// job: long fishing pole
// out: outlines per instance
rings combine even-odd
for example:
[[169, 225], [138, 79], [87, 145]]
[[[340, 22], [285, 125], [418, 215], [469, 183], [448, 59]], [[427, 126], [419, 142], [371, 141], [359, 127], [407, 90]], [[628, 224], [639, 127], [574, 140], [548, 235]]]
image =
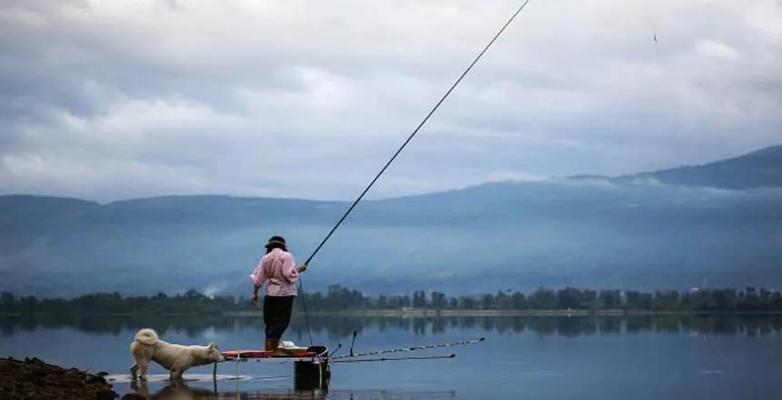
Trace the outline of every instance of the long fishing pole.
[[[520, 6], [512, 15], [479, 53], [417, 126], [360, 194], [337, 222], [322, 240], [305, 262], [304, 265], [307, 266], [348, 216], [369, 191], [398, 156], [426, 123], [429, 119], [457, 86], [506, 29], [528, 4], [530, 0], [524, 0]], [[307, 312], [302, 279], [299, 279], [299, 288], [302, 293], [302, 304], [308, 336], [311, 346], [313, 343]]]
[[397, 357], [382, 358], [362, 359], [342, 359], [332, 361], [335, 363], [347, 363], [370, 362], [397, 361], [414, 360], [425, 360], [448, 359], [456, 358], [456, 354], [453, 353], [449, 355], [429, 356], [419, 356]]
[[403, 150], [440, 106], [480, 59], [488, 50], [505, 30], [528, 4], [530, 0], [525, 0], [501, 28], [462, 73], [406, 139], [356, 199], [315, 249], [306, 261], [304, 265], [308, 265], [332, 235], [348, 216]]
[[353, 353], [336, 357], [331, 357], [331, 360], [338, 360], [352, 358], [365, 357], [404, 352], [408, 352], [426, 350], [449, 347], [469, 345], [482, 342], [486, 339], [482, 337], [478, 339], [447, 343], [443, 343], [430, 345], [423, 345], [391, 349], [387, 349], [361, 353]]

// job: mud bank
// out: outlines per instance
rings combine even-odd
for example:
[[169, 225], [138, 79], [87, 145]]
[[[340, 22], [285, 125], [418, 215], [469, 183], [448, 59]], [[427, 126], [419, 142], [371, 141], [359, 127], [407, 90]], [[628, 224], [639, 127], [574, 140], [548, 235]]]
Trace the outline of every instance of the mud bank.
[[111, 400], [119, 397], [102, 376], [90, 374], [75, 368], [66, 369], [58, 366], [48, 364], [37, 358], [18, 360], [11, 358], [0, 358], [0, 399], [21, 399], [50, 400], [58, 399]]

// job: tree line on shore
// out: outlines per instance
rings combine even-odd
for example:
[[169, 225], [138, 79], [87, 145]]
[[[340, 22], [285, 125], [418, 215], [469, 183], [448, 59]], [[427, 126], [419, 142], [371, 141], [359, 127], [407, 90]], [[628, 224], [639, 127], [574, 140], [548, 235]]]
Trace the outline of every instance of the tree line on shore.
[[[705, 289], [685, 291], [669, 290], [653, 292], [581, 289], [569, 287], [558, 289], [540, 288], [530, 293], [515, 291], [500, 291], [495, 294], [452, 296], [436, 291], [416, 291], [411, 294], [368, 296], [359, 291], [332, 285], [325, 293], [317, 292], [303, 294], [308, 311], [333, 311], [407, 309], [457, 310], [630, 310], [649, 311], [782, 311], [782, 293], [761, 288], [747, 287], [743, 289]], [[25, 315], [66, 313], [73, 315], [150, 314], [201, 314], [253, 310], [247, 298], [228, 296], [209, 296], [192, 289], [182, 294], [168, 295], [162, 292], [152, 296], [123, 296], [117, 292], [90, 294], [70, 299], [39, 299], [33, 296], [16, 297], [11, 292], [0, 293], [0, 313]], [[297, 307], [301, 307], [301, 301], [297, 301]]]

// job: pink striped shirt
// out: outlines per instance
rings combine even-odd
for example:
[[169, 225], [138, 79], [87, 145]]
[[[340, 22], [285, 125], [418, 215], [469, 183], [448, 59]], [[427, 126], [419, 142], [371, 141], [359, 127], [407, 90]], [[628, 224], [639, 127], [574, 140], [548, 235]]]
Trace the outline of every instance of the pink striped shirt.
[[297, 295], [296, 283], [299, 273], [292, 254], [277, 248], [275, 248], [261, 258], [250, 277], [254, 285], [261, 287], [267, 280], [266, 293], [267, 296], [293, 296]]

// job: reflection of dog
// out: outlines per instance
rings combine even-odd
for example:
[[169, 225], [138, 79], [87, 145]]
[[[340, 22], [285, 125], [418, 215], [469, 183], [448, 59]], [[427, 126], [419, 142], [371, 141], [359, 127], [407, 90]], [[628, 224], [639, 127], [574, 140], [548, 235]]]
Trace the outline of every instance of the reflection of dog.
[[155, 331], [151, 329], [141, 329], [136, 335], [135, 339], [130, 346], [131, 353], [135, 361], [131, 369], [132, 380], [136, 380], [137, 372], [140, 367], [142, 380], [146, 380], [147, 372], [150, 360], [154, 361], [170, 371], [170, 379], [181, 379], [183, 372], [193, 366], [204, 365], [225, 360], [213, 342], [206, 346], [185, 346], [168, 343], [159, 339]]
[[192, 388], [188, 386], [181, 380], [173, 380], [165, 387], [150, 396], [148, 386], [146, 381], [132, 381], [130, 385], [131, 389], [137, 394], [145, 398], [154, 399], [179, 400], [212, 400], [219, 397], [216, 388], [213, 390], [198, 388]]
[[189, 387], [183, 380], [173, 380], [166, 386], [161, 389], [156, 393], [150, 394], [147, 381], [132, 381], [130, 384], [131, 389], [137, 394], [146, 399], [175, 400], [212, 400], [217, 399], [266, 400], [300, 400], [304, 399], [319, 400], [326, 400], [328, 397], [326, 391], [314, 390], [316, 391], [296, 391], [293, 393], [272, 391], [268, 393], [264, 392], [229, 392], [219, 393], [215, 382], [212, 390], [196, 387]]

